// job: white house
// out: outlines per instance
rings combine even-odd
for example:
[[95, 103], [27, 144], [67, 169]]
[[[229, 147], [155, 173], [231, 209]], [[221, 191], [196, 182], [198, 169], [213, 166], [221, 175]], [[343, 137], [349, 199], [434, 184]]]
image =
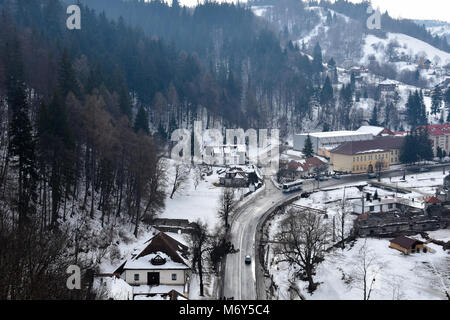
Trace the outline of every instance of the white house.
[[190, 268], [187, 263], [188, 253], [188, 247], [162, 231], [146, 242], [147, 246], [138, 254], [131, 259], [122, 264], [116, 273], [120, 273], [120, 277], [133, 287], [133, 291], [134, 295], [165, 294], [173, 290], [187, 297], [189, 284]]
[[365, 198], [360, 200], [355, 200], [353, 203], [353, 212], [358, 214], [369, 213], [389, 212], [395, 210], [407, 207], [411, 208], [420, 209], [424, 209], [424, 204], [423, 199], [418, 199], [414, 200], [406, 199], [398, 197], [386, 197], [380, 199], [368, 201]]

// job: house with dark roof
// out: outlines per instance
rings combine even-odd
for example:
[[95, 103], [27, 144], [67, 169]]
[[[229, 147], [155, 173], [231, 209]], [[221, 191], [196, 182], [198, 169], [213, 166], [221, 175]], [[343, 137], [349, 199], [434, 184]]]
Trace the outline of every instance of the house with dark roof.
[[125, 262], [115, 272], [120, 274], [120, 277], [130, 285], [134, 287], [133, 291], [134, 295], [159, 294], [165, 294], [170, 292], [170, 290], [174, 290], [187, 297], [190, 273], [190, 268], [188, 265], [188, 259], [189, 251], [187, 246], [173, 237], [163, 232], [160, 232], [146, 242], [144, 249]]
[[400, 251], [404, 253], [404, 254], [408, 254], [422, 251], [426, 252], [426, 248], [424, 242], [404, 236], [400, 236], [390, 241], [390, 248], [392, 248]]
[[391, 136], [383, 136], [381, 137], [375, 137], [371, 140], [359, 141], [353, 141], [345, 143], [330, 151], [330, 159], [334, 172], [357, 173], [361, 173], [388, 170], [391, 165], [400, 163], [400, 150], [404, 140], [404, 137]]
[[432, 62], [428, 59], [422, 58], [424, 59], [420, 59], [418, 63], [418, 67], [422, 69], [426, 69], [427, 70], [431, 68]]
[[288, 162], [286, 161], [280, 161], [280, 175], [285, 178], [292, 181], [301, 178], [305, 178], [312, 175], [318, 171], [320, 172], [324, 172], [328, 170], [328, 164], [325, 159], [317, 157], [311, 157], [306, 159], [296, 160], [297, 161], [292, 160]]

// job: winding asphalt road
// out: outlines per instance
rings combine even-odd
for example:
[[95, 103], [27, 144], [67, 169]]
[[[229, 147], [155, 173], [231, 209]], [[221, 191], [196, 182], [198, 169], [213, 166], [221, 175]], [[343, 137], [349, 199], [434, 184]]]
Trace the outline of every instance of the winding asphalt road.
[[[223, 294], [227, 299], [232, 297], [236, 300], [255, 300], [262, 297], [257, 297], [256, 282], [255, 259], [256, 250], [255, 246], [258, 222], [268, 211], [282, 204], [297, 193], [286, 194], [276, 188], [269, 177], [265, 177], [265, 189], [256, 194], [250, 201], [237, 209], [232, 219], [232, 224], [230, 232], [231, 240], [235, 247], [239, 249], [238, 253], [228, 255], [226, 259]], [[357, 182], [363, 182], [367, 180], [367, 175], [356, 175], [344, 176], [339, 180], [331, 179], [327, 181], [320, 182], [319, 189], [325, 188]], [[382, 178], [391, 177], [403, 175], [403, 168], [382, 173]], [[246, 255], [251, 256], [251, 265], [246, 265], [244, 261]], [[442, 170], [442, 165], [437, 165], [430, 168], [433, 171]], [[450, 167], [448, 163], [446, 167]]]

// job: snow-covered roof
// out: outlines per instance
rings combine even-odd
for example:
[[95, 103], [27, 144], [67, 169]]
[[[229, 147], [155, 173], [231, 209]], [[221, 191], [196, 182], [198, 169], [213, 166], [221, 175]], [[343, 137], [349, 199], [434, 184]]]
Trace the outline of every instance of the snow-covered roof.
[[188, 247], [184, 244], [163, 232], [162, 231], [145, 243], [148, 245], [136, 256], [130, 260], [127, 261], [122, 269], [189, 269], [187, 263]]
[[[346, 130], [342, 131], [335, 131], [323, 132], [309, 133], [310, 137], [323, 138], [343, 137], [345, 136], [357, 136], [361, 135], [361, 132], [353, 131], [349, 131]], [[309, 134], [305, 133], [303, 134], [297, 134], [300, 135], [306, 136]]]
[[374, 135], [375, 136], [379, 135], [384, 129], [383, 127], [373, 126], [361, 126], [360, 128], [355, 131], [359, 132], [370, 133]]
[[[162, 252], [158, 252], [127, 261], [123, 269], [143, 270], [152, 269], [162, 270], [166, 269], [170, 270], [179, 269], [190, 269], [186, 264], [172, 261], [170, 257], [166, 254]], [[152, 260], [156, 258], [160, 258], [166, 261], [163, 264], [159, 265], [152, 264]]]

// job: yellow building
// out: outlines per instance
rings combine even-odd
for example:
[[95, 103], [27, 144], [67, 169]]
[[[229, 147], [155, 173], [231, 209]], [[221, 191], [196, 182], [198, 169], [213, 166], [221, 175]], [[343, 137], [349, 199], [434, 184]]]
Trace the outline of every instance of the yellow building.
[[372, 140], [348, 142], [330, 151], [330, 161], [335, 172], [362, 173], [388, 170], [391, 165], [400, 163], [400, 150], [403, 143], [403, 137], [397, 137], [387, 136], [385, 137], [376, 137]]

